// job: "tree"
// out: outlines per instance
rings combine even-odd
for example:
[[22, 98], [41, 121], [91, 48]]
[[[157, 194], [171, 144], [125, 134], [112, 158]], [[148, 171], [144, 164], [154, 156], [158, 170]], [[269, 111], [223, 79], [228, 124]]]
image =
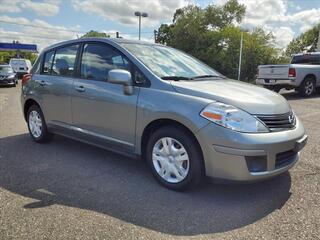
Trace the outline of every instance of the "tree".
[[[223, 74], [231, 78], [237, 78], [241, 32], [244, 32], [237, 26], [241, 22], [245, 14], [245, 6], [241, 4], [236, 0], [230, 0], [223, 5], [210, 5], [203, 9], [197, 6], [189, 6], [176, 10], [174, 15], [172, 24], [162, 24], [158, 30], [158, 34], [157, 41], [164, 44], [180, 49], [196, 57]], [[279, 60], [278, 55], [278, 51], [274, 45], [274, 38], [272, 34], [266, 33], [261, 29], [257, 28], [251, 32], [245, 31], [244, 36], [243, 57], [241, 74], [242, 80], [250, 81], [254, 79], [257, 71], [257, 66], [261, 64], [275, 63]]]
[[15, 58], [18, 53], [20, 57], [21, 55], [21, 58], [28, 59], [30, 60], [32, 64], [33, 64], [36, 59], [38, 55], [39, 54], [29, 52], [21, 51], [1, 51], [0, 54], [0, 64], [8, 64], [11, 58]]
[[103, 32], [93, 31], [95, 30], [91, 30], [82, 36], [80, 37], [83, 38], [90, 38], [88, 37], [97, 38], [108, 38], [111, 36]]
[[316, 44], [319, 36], [320, 26], [320, 24], [318, 24], [311, 29], [300, 35], [296, 38], [291, 41], [287, 47], [286, 51], [286, 55], [288, 56], [292, 56], [290, 55], [298, 53], [305, 51], [311, 51], [309, 52], [315, 51]]

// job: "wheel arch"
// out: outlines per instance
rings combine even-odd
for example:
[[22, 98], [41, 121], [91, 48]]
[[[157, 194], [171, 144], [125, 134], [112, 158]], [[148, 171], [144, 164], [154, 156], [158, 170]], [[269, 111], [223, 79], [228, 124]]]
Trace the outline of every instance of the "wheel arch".
[[304, 81], [309, 78], [312, 78], [315, 82], [317, 80], [316, 75], [312, 73], [310, 73], [306, 75], [303, 80]]
[[[141, 149], [141, 154], [144, 159], [145, 157], [147, 147], [147, 143], [152, 133], [158, 129], [168, 126], [173, 126], [183, 130], [184, 131], [190, 135], [197, 146], [203, 159], [204, 158], [203, 151], [199, 142], [196, 136], [187, 126], [182, 123], [172, 119], [166, 118], [160, 118], [162, 119], [158, 119], [154, 120], [147, 125], [144, 129], [142, 134], [140, 144], [139, 142]], [[204, 164], [204, 160], [203, 163], [203, 167], [205, 167]]]
[[27, 114], [28, 110], [32, 105], [36, 105], [40, 107], [38, 108], [41, 108], [39, 103], [35, 100], [31, 98], [30, 98], [26, 100], [24, 104], [23, 111], [24, 117], [27, 122]]

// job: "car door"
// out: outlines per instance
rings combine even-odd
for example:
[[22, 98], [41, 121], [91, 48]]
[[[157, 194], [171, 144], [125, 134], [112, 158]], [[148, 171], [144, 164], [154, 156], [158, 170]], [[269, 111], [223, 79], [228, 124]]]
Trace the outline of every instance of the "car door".
[[41, 74], [37, 76], [35, 80], [37, 83], [37, 92], [41, 95], [42, 103], [42, 108], [46, 120], [49, 126], [60, 126], [65, 127], [72, 124], [71, 113], [71, 98], [70, 94], [74, 78], [77, 52], [80, 45], [71, 45], [46, 52], [44, 56], [44, 62], [41, 70]]
[[107, 83], [108, 72], [112, 69], [122, 69], [131, 70], [131, 65], [125, 56], [113, 47], [105, 43], [87, 43], [83, 45], [81, 61], [79, 65], [79, 73], [80, 77], [74, 81], [72, 99], [72, 114], [73, 124], [78, 132], [88, 138], [91, 143], [93, 138], [99, 144], [113, 145], [121, 150], [133, 151], [134, 145], [136, 117], [136, 105], [139, 92], [139, 87], [135, 86], [132, 95], [125, 95], [123, 89], [122, 85]]

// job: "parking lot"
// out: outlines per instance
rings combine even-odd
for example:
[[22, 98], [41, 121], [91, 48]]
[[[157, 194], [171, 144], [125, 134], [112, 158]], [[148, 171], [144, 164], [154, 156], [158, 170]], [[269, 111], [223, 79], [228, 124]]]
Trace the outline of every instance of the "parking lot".
[[50, 144], [37, 144], [32, 141], [27, 132], [27, 127], [22, 115], [20, 103], [20, 85], [15, 88], [0, 88], [0, 239], [173, 239], [177, 238], [218, 239], [320, 239], [320, 95], [307, 99], [302, 99], [291, 91], [283, 94], [289, 101], [295, 112], [302, 120], [309, 136], [309, 141], [302, 153], [300, 161], [290, 172], [268, 181], [252, 184], [241, 184], [234, 185], [206, 183], [194, 191], [176, 192], [165, 189], [156, 183], [143, 161], [130, 159], [98, 148], [58, 136]]

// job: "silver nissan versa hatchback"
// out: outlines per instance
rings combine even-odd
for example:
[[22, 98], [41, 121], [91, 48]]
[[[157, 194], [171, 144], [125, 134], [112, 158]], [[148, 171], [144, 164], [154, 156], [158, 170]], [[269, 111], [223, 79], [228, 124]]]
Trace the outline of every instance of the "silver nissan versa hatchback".
[[141, 156], [147, 161], [154, 176], [162, 184], [171, 189], [180, 190], [195, 186], [206, 176], [218, 179], [237, 181], [255, 181], [269, 178], [287, 171], [298, 161], [299, 153], [306, 143], [307, 137], [304, 127], [287, 102], [281, 95], [253, 85], [228, 79], [200, 61], [178, 50], [161, 45], [120, 39], [108, 39], [88, 38], [68, 41], [54, 45], [43, 50], [29, 74], [23, 77], [21, 100], [23, 111], [32, 139], [40, 144], [51, 140], [53, 134], [59, 134], [124, 154], [134, 156]]

